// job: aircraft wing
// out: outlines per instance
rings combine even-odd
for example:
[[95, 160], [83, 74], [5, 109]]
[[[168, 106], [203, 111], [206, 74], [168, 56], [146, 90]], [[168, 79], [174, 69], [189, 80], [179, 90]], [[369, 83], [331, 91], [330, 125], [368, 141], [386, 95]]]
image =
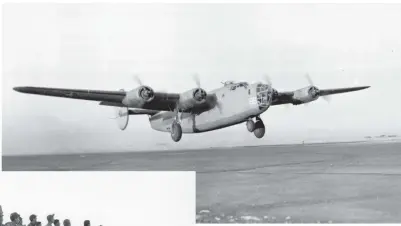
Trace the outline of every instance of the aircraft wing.
[[278, 92], [273, 95], [272, 105], [290, 104], [294, 101], [293, 100], [292, 98], [294, 94], [295, 93], [290, 91], [288, 92]]
[[[311, 87], [307, 87], [296, 91], [282, 92], [276, 92], [273, 94], [273, 98], [272, 105], [291, 104], [299, 104], [303, 102], [303, 101], [308, 102], [314, 98], [307, 92]], [[359, 87], [340, 88], [328, 89], [322, 89], [318, 90], [316, 95], [319, 96], [324, 96], [343, 93], [357, 91], [365, 89], [371, 87], [369, 86], [361, 86]]]
[[78, 99], [96, 101], [119, 102], [121, 103], [127, 92], [121, 91], [107, 91], [95, 90], [73, 89], [50, 88], [38, 87], [15, 87], [14, 90], [23, 93], [42, 95], [67, 98]]
[[[23, 93], [66, 98], [75, 99], [87, 100], [94, 101], [99, 101], [101, 105], [119, 107], [123, 107], [125, 106], [122, 102], [125, 97], [126, 97], [127, 93], [126, 91], [110, 91], [98, 90], [76, 89], [53, 88], [37, 87], [15, 87], [14, 90]], [[153, 100], [143, 106], [144, 109], [164, 111], [170, 111], [175, 108], [176, 103], [180, 96], [180, 95], [175, 93], [171, 93], [155, 92]]]
[[328, 89], [321, 89], [320, 92], [320, 96], [324, 96], [329, 95], [343, 93], [357, 91], [365, 89], [371, 87], [369, 86], [363, 86], [359, 87], [354, 87], [346, 88]]

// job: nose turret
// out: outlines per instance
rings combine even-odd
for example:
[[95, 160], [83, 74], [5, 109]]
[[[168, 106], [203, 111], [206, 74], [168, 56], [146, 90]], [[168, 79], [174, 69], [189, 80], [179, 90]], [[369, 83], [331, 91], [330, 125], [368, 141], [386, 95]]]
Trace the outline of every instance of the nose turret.
[[256, 96], [258, 105], [260, 110], [265, 109], [266, 109], [271, 105], [273, 97], [273, 89], [270, 84], [265, 84], [259, 83], [256, 88]]

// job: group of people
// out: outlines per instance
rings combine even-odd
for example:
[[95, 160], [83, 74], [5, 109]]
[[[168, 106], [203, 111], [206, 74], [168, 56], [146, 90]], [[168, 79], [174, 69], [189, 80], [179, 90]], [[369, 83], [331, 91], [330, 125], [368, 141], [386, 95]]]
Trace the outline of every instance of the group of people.
[[[30, 223], [27, 225], [23, 224], [23, 220], [21, 216], [17, 213], [15, 212], [10, 215], [10, 222], [3, 224], [4, 218], [2, 207], [0, 204], [0, 226], [61, 226], [61, 224], [60, 220], [54, 218], [54, 214], [51, 214], [47, 216], [47, 222], [46, 224], [42, 224], [42, 222], [38, 221], [37, 216], [33, 214], [29, 217], [29, 219]], [[62, 222], [63, 226], [71, 226], [71, 223], [69, 219], [66, 219]], [[84, 222], [84, 226], [89, 226], [91, 225], [89, 220], [85, 220]]]

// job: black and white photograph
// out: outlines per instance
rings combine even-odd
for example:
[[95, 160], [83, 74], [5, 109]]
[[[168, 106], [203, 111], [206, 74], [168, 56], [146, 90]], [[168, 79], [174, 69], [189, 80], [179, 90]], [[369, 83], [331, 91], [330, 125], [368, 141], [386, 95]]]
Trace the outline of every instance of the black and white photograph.
[[72, 226], [76, 225], [91, 226], [140, 225], [172, 225], [185, 226], [193, 224], [194, 220], [193, 213], [195, 209], [195, 174], [190, 172], [2, 172], [0, 176], [1, 191], [0, 196], [0, 226]]
[[[142, 174], [151, 171], [190, 171], [196, 173], [196, 202], [192, 216], [195, 223], [401, 223], [401, 28], [401, 4], [269, 3], [103, 3], [37, 3], [3, 4], [3, 15], [2, 168], [6, 173], [60, 171], [104, 171], [135, 171]], [[45, 225], [47, 214], [54, 214], [61, 222], [75, 213], [51, 208], [44, 203], [62, 202], [54, 198], [41, 197], [43, 209], [28, 208], [25, 201], [23, 205], [0, 204], [6, 218], [15, 211], [27, 224], [30, 214], [36, 214]], [[118, 225], [82, 212], [73, 222], [89, 220], [97, 225]]]

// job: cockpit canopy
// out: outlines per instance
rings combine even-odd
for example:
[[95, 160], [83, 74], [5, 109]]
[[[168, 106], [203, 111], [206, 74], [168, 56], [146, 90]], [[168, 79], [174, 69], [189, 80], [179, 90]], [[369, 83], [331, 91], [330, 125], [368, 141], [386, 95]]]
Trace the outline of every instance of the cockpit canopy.
[[233, 84], [236, 82], [232, 81], [226, 81], [221, 83], [225, 84], [224, 85], [224, 86], [228, 86]]
[[246, 82], [237, 82], [231, 81], [227, 81], [223, 83], [225, 87], [230, 87], [230, 89], [235, 89], [239, 87], [241, 87], [248, 88], [249, 84]]

